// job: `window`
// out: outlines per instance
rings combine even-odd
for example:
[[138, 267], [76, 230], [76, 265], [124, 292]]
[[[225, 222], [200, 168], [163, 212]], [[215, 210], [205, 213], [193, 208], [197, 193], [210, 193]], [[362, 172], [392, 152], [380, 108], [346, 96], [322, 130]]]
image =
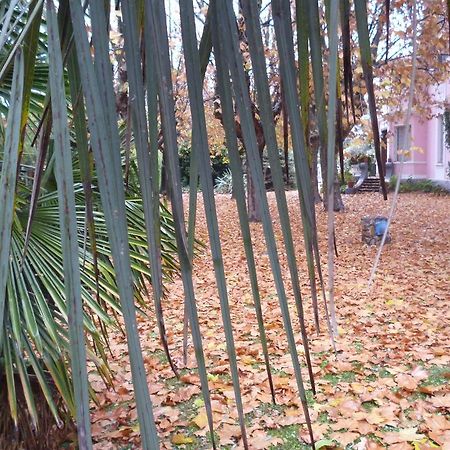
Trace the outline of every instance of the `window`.
[[[396, 154], [396, 160], [401, 161], [403, 153], [403, 156], [404, 161], [411, 161], [411, 156], [410, 152], [408, 148], [406, 126], [402, 125], [403, 126], [397, 126], [395, 130]], [[411, 134], [411, 126], [409, 126], [409, 131]]]

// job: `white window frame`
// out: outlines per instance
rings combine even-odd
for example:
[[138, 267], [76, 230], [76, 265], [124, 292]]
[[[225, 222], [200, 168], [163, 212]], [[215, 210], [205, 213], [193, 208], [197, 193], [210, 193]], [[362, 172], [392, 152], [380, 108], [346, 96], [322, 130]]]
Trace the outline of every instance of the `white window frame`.
[[[398, 162], [402, 161], [399, 154], [399, 150], [409, 150], [405, 148], [401, 148], [399, 145], [399, 136], [400, 130], [405, 130], [407, 126], [403, 125], [399, 125], [395, 126], [395, 133], [394, 137], [395, 141], [395, 153], [396, 161]], [[411, 150], [409, 155], [404, 155], [404, 162], [410, 162], [412, 161], [412, 157]], [[406, 147], [406, 133], [404, 138], [405, 142], [402, 144]], [[410, 124], [409, 127], [409, 132], [411, 133], [412, 128]]]
[[444, 151], [446, 147], [445, 132], [444, 118], [444, 114], [443, 114], [439, 116], [438, 129], [439, 136], [438, 143], [436, 157], [436, 165], [441, 166], [443, 165], [444, 157]]

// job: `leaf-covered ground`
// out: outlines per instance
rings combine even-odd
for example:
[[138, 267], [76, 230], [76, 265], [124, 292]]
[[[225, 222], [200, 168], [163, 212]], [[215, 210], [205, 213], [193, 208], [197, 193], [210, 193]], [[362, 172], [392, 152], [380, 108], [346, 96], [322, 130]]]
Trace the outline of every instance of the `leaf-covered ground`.
[[[367, 281], [377, 249], [361, 243], [360, 221], [363, 216], [386, 214], [388, 206], [379, 195], [369, 194], [345, 197], [346, 212], [337, 214], [336, 304], [339, 327], [336, 358], [333, 352], [323, 318], [319, 337], [314, 331], [302, 236], [297, 192], [288, 192], [288, 198], [296, 245], [317, 390], [315, 398], [308, 392], [315, 436], [321, 448], [377, 449], [386, 447], [393, 450], [439, 448], [450, 449], [450, 392], [449, 388], [450, 368], [450, 198], [421, 194], [404, 194], [400, 196], [397, 215], [392, 226], [392, 243], [386, 246], [374, 286], [368, 291]], [[227, 196], [216, 196], [241, 382], [250, 445], [252, 449], [306, 449], [308, 438], [301, 410], [261, 226], [252, 223], [252, 230], [264, 313], [276, 389], [276, 405], [272, 404], [263, 359], [234, 202]], [[159, 342], [156, 324], [153, 319], [139, 318], [139, 326], [150, 389], [163, 448], [209, 449], [206, 419], [197, 378], [191, 340], [187, 368], [182, 363], [183, 296], [181, 280], [175, 280], [164, 303], [171, 352], [182, 374], [180, 381], [173, 376]], [[207, 248], [195, 261], [195, 286], [207, 361], [217, 440], [221, 449], [241, 448], [218, 299], [210, 254]], [[139, 449], [137, 418], [124, 338], [118, 334], [113, 339], [115, 391], [105, 391], [99, 379], [91, 377], [101, 403], [93, 409], [93, 429], [97, 449]], [[318, 222], [324, 267], [326, 263], [326, 215], [318, 208]], [[273, 194], [269, 194], [279, 247], [282, 243]], [[292, 304], [291, 312], [300, 356], [303, 352], [295, 309]], [[206, 222], [201, 212], [198, 223], [198, 237], [207, 243]], [[290, 290], [288, 270], [282, 255], [286, 284]]]

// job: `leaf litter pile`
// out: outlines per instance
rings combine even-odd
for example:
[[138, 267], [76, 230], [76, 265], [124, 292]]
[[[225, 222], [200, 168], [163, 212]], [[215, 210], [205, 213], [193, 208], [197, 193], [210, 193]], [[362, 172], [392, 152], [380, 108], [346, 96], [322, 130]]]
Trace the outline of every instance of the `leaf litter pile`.
[[[336, 340], [337, 356], [333, 352], [322, 311], [321, 333], [317, 335], [314, 327], [297, 192], [288, 192], [288, 199], [302, 285], [302, 291], [317, 391], [316, 397], [307, 392], [317, 448], [356, 449], [450, 449], [450, 389], [450, 293], [450, 198], [421, 194], [402, 194], [391, 230], [392, 243], [385, 246], [375, 283], [369, 291], [367, 282], [377, 249], [361, 243], [361, 217], [386, 214], [389, 205], [376, 194], [345, 196], [346, 211], [336, 216], [338, 256], [335, 269], [335, 295], [339, 333]], [[271, 272], [261, 224], [251, 224], [271, 364], [276, 392], [276, 405], [272, 403], [260, 342], [235, 204], [229, 196], [217, 195], [216, 199], [237, 353], [249, 444], [251, 449], [301, 449], [310, 447]], [[176, 279], [169, 287], [163, 304], [171, 354], [180, 370], [180, 380], [174, 376], [160, 344], [152, 305], [148, 317], [140, 317], [139, 329], [154, 410], [163, 448], [197, 449], [212, 448], [207, 437], [209, 433], [192, 344], [189, 338], [187, 365], [183, 364], [183, 292], [181, 279]], [[207, 246], [195, 259], [194, 281], [201, 325], [218, 447], [222, 449], [242, 448], [211, 256]], [[91, 380], [99, 401], [92, 412], [95, 449], [140, 449], [138, 424], [124, 337], [118, 333], [112, 337], [114, 390], [106, 390], [100, 379], [92, 373]], [[289, 271], [282, 250], [282, 239], [273, 194], [268, 193], [287, 289], [290, 293]], [[326, 214], [318, 207], [318, 225], [323, 267], [326, 267]], [[304, 352], [291, 294], [291, 314], [300, 356], [304, 365]], [[198, 213], [197, 238], [208, 243], [206, 222], [202, 211]], [[308, 380], [305, 367], [303, 377]]]

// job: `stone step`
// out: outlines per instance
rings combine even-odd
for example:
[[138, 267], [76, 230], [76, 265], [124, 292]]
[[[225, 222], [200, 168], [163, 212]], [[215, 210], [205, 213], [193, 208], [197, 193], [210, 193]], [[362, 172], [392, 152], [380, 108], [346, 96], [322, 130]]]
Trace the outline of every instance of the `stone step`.
[[377, 177], [369, 177], [364, 180], [363, 184], [359, 187], [358, 191], [361, 192], [378, 192], [380, 189], [380, 179]]

